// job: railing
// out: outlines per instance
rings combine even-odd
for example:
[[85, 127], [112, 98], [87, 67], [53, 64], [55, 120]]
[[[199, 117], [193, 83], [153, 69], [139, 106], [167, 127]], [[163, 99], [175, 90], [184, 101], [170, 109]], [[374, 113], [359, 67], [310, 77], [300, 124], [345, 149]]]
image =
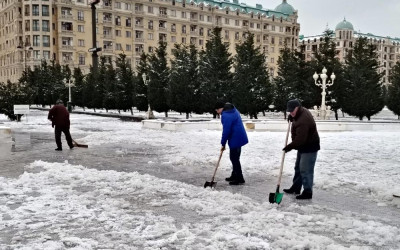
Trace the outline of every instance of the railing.
[[103, 48], [103, 52], [108, 53], [113, 53], [113, 48], [107, 47], [108, 48]]
[[63, 19], [67, 19], [72, 20], [73, 19], [73, 15], [61, 15], [62, 20]]
[[168, 16], [168, 15], [163, 13], [159, 13], [158, 16], [160, 17], [167, 18]]
[[138, 28], [144, 28], [144, 25], [142, 24], [135, 24], [135, 27]]
[[135, 10], [135, 14], [142, 15], [144, 14], [144, 11], [140, 10]]
[[165, 27], [159, 27], [159, 30], [162, 31], [167, 31], [167, 28]]
[[61, 30], [62, 33], [71, 34], [73, 33], [73, 30]]
[[70, 45], [62, 45], [61, 49], [66, 50], [74, 50], [74, 46]]
[[142, 43], [144, 43], [144, 39], [142, 38], [135, 38], [135, 42]]

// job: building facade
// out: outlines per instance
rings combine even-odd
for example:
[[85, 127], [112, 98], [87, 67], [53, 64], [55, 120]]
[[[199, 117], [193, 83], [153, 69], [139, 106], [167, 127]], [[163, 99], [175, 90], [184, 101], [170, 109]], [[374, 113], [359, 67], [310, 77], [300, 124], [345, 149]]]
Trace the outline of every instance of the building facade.
[[[382, 81], [385, 85], [390, 84], [389, 77], [392, 69], [399, 60], [400, 62], [400, 38], [395, 38], [379, 36], [368, 33], [363, 33], [355, 31], [352, 24], [345, 19], [336, 25], [335, 30], [334, 37], [336, 44], [337, 56], [341, 62], [345, 62], [345, 59], [348, 53], [352, 48], [359, 37], [366, 37], [370, 43], [376, 45], [379, 64], [380, 66], [379, 73], [383, 72], [384, 74]], [[321, 43], [323, 42], [322, 35], [317, 36], [300, 36], [299, 44], [304, 45], [306, 60], [310, 60], [314, 57], [314, 53], [318, 50]]]
[[[277, 62], [280, 50], [286, 43], [288, 47], [295, 49], [298, 45], [300, 25], [297, 20], [297, 11], [285, 0], [273, 10], [266, 9], [259, 5], [252, 7], [238, 1], [220, 0], [102, 0], [96, 6], [96, 17], [97, 47], [101, 47], [100, 56], [107, 56], [115, 59], [118, 54], [123, 53], [127, 55], [127, 59], [135, 68], [142, 53], [151, 53], [157, 47], [159, 39], [168, 43], [167, 51], [170, 56], [174, 43], [194, 44], [199, 48], [203, 48], [210, 37], [213, 27], [218, 26], [222, 28], [222, 38], [224, 42], [229, 43], [229, 51], [234, 54], [236, 44], [244, 40], [244, 32], [249, 31], [255, 35], [255, 43], [262, 48], [266, 55], [269, 74], [276, 75]], [[40, 64], [42, 60], [54, 60], [62, 65], [67, 64], [71, 67], [80, 67], [86, 74], [92, 62], [91, 53], [87, 51], [92, 47], [92, 19], [90, 6], [86, 0], [0, 0], [0, 82], [17, 82], [24, 69]]]

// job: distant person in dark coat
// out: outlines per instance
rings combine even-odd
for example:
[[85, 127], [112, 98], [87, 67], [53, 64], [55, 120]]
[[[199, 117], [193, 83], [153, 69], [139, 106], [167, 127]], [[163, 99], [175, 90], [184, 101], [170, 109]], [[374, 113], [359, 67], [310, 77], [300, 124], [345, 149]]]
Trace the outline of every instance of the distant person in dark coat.
[[313, 185], [314, 173], [314, 169], [317, 157], [317, 153], [320, 148], [320, 140], [315, 121], [312, 115], [307, 109], [302, 107], [300, 102], [296, 99], [288, 101], [287, 106], [287, 112], [290, 112], [289, 119], [292, 123], [291, 134], [292, 142], [282, 149], [286, 152], [288, 152], [294, 149], [298, 150], [295, 166], [295, 172], [292, 186], [288, 189], [284, 189], [283, 191], [290, 194], [300, 194], [301, 189], [303, 186], [303, 191], [301, 195], [296, 196], [296, 199], [312, 199]]
[[48, 119], [53, 122], [52, 123], [52, 127], [55, 127], [55, 138], [57, 146], [56, 151], [62, 151], [61, 135], [62, 131], [65, 134], [66, 140], [71, 150], [74, 147], [71, 136], [69, 131], [70, 127], [69, 113], [63, 104], [63, 100], [57, 100], [56, 105], [51, 108], [48, 114]]
[[221, 139], [221, 151], [224, 151], [226, 143], [228, 143], [230, 150], [230, 158], [232, 165], [232, 173], [230, 177], [226, 178], [230, 185], [240, 185], [245, 183], [245, 181], [242, 172], [240, 161], [241, 147], [248, 143], [248, 139], [240, 114], [236, 108], [232, 104], [221, 101], [217, 101], [215, 105], [215, 109], [217, 113], [221, 115], [221, 122], [223, 126], [222, 138]]

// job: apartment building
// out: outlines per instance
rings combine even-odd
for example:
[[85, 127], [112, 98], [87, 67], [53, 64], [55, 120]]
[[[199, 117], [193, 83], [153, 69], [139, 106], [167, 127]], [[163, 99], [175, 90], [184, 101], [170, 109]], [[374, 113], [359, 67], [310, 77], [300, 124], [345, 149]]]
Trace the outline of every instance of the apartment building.
[[[261, 46], [266, 55], [268, 63], [268, 71], [276, 76], [279, 51], [285, 44], [294, 49], [298, 46], [299, 25], [297, 11], [285, 0], [280, 5], [273, 9], [266, 9], [258, 4], [254, 7], [241, 3], [236, 0], [127, 0], [102, 0], [96, 6], [96, 19], [97, 47], [101, 47], [100, 56], [106, 56], [115, 59], [118, 54], [125, 53], [129, 62], [136, 68], [141, 52], [151, 53], [156, 48], [159, 40], [167, 41], [168, 46], [167, 50], [170, 56], [174, 43], [194, 44], [199, 48], [203, 48], [210, 37], [213, 27], [218, 26], [222, 28], [222, 35], [223, 41], [230, 44], [229, 48], [231, 53], [235, 54], [235, 45], [243, 40], [245, 31], [254, 32], [256, 45]], [[43, 60], [54, 60], [63, 65], [67, 64], [71, 67], [80, 67], [86, 74], [92, 62], [91, 54], [88, 50], [92, 47], [92, 17], [91, 10], [88, 0], [0, 0], [0, 82], [10, 81], [14, 82], [18, 80], [24, 69], [38, 65]]]
[[[352, 48], [359, 37], [366, 37], [370, 43], [376, 45], [379, 63], [380, 65], [379, 72], [383, 72], [384, 76], [382, 81], [385, 85], [390, 84], [389, 77], [392, 69], [399, 60], [400, 62], [400, 38], [394, 38], [386, 36], [386, 37], [374, 35], [370, 33], [363, 33], [355, 31], [352, 23], [351, 23], [345, 19], [337, 24], [335, 28], [334, 38], [336, 43], [336, 49], [338, 52], [337, 56], [341, 62], [344, 62], [348, 53]], [[322, 35], [316, 36], [300, 36], [299, 45], [304, 45], [306, 60], [310, 60], [314, 57], [314, 53], [318, 50], [321, 43], [323, 42]]]

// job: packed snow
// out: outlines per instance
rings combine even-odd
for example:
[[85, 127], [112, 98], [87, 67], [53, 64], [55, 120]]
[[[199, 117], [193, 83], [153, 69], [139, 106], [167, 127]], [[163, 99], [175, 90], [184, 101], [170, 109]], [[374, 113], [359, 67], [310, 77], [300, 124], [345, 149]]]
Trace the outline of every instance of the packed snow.
[[[400, 151], [399, 142], [400, 132], [358, 131], [352, 132], [320, 132], [321, 146], [315, 170], [314, 201], [297, 201], [287, 194], [280, 205], [268, 203], [268, 196], [263, 199], [251, 194], [252, 180], [257, 178], [273, 180], [275, 186], [286, 132], [248, 132], [250, 144], [243, 147], [241, 158], [246, 184], [240, 187], [218, 186], [213, 190], [182, 180], [174, 180], [169, 173], [165, 173], [166, 178], [137, 172], [133, 161], [131, 171], [116, 171], [110, 166], [103, 166], [99, 169], [58, 161], [44, 161], [40, 154], [24, 167], [24, 173], [16, 178], [0, 177], [0, 249], [333, 249], [400, 249], [400, 210], [391, 194], [400, 192]], [[114, 144], [154, 147], [162, 151], [160, 161], [167, 166], [172, 166], [175, 171], [204, 172], [205, 178], [210, 178], [219, 154], [221, 131], [200, 130], [176, 132], [142, 129], [141, 123], [125, 122], [112, 118], [76, 114], [71, 113], [71, 133], [80, 135], [79, 142], [88, 144], [91, 151], [109, 144]], [[318, 203], [318, 192], [330, 193], [340, 199], [341, 194], [364, 200], [373, 208], [388, 207], [395, 215], [389, 219], [341, 207], [329, 206], [324, 203]], [[19, 123], [7, 121], [4, 116], [0, 117], [1, 123], [16, 130], [31, 133], [53, 134], [45, 111], [33, 111], [29, 118]], [[295, 152], [290, 152], [285, 159], [284, 178], [287, 187], [293, 174]], [[218, 175], [219, 183], [231, 172], [229, 159], [227, 151], [223, 157]], [[116, 149], [109, 153], [115, 155], [114, 165], [118, 165], [118, 159], [129, 153], [130, 147]], [[86, 153], [82, 150], [74, 149], [75, 156]], [[155, 161], [149, 159], [147, 168], [154, 167]], [[67, 149], [59, 154], [69, 154]], [[265, 192], [276, 192], [272, 189]]]

